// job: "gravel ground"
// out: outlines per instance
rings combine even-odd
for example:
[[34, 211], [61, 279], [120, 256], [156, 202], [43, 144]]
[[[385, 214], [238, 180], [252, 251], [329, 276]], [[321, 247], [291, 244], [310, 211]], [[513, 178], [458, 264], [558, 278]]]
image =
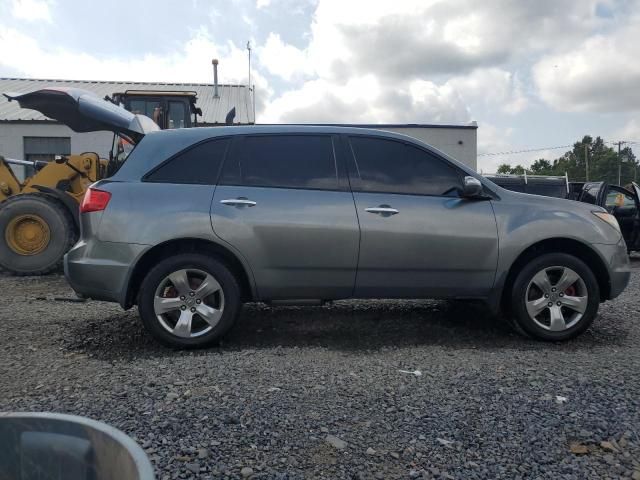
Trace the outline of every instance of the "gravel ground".
[[[99, 302], [75, 303], [55, 301], [52, 297], [72, 294], [61, 276], [18, 279], [0, 275], [0, 411], [49, 411], [71, 413], [107, 422], [129, 434], [145, 448], [160, 479], [187, 478], [491, 478], [544, 478], [565, 479], [640, 478], [640, 258], [635, 258], [632, 284], [621, 298], [601, 306], [601, 316], [587, 333], [573, 342], [546, 345], [522, 338], [489, 316], [482, 306], [469, 303], [421, 301], [340, 302], [324, 307], [271, 309], [262, 305], [248, 305], [222, 347], [198, 352], [177, 352], [159, 346], [143, 331], [135, 310], [123, 313], [118, 306]], [[399, 371], [421, 371], [420, 376]]]

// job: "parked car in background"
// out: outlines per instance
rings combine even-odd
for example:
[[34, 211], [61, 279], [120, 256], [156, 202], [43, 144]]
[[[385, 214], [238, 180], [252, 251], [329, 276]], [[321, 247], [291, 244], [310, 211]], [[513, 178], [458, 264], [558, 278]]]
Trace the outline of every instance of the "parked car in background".
[[484, 177], [489, 179], [494, 183], [508, 190], [524, 193], [547, 196], [557, 198], [567, 198], [569, 191], [569, 184], [567, 176], [552, 176], [532, 175], [522, 174], [524, 175], [504, 174], [485, 174]]
[[636, 251], [640, 251], [640, 186], [633, 182], [628, 189], [617, 185], [610, 185], [605, 182], [588, 182], [583, 185], [578, 198], [579, 201], [603, 207], [616, 218], [619, 224], [629, 252]]

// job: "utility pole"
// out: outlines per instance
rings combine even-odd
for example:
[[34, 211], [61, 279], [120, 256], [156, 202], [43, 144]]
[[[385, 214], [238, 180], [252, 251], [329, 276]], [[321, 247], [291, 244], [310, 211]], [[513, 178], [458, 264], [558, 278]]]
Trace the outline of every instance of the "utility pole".
[[627, 142], [621, 141], [617, 141], [619, 142], [614, 142], [613, 144], [618, 146], [618, 185], [621, 185], [621, 169], [622, 161], [621, 150], [621, 146]]
[[588, 157], [589, 153], [588, 148], [588, 144], [586, 143], [584, 144], [585, 160], [585, 172], [586, 174], [585, 179], [588, 183], [589, 179], [589, 168]]

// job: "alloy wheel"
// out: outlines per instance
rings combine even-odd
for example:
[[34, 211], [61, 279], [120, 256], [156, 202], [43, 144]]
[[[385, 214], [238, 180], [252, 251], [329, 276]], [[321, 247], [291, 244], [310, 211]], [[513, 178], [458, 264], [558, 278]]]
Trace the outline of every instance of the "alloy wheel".
[[567, 330], [576, 325], [583, 316], [587, 308], [589, 300], [586, 284], [579, 274], [570, 268], [562, 266], [551, 266], [541, 270], [532, 278], [527, 287], [525, 301], [527, 312], [532, 320], [540, 327], [548, 331], [559, 332]]
[[210, 331], [220, 322], [224, 309], [224, 295], [221, 285], [211, 274], [199, 269], [188, 268], [176, 271], [166, 276], [157, 287], [154, 297], [154, 311], [157, 318], [162, 327], [175, 336], [183, 338], [192, 338], [204, 335]]

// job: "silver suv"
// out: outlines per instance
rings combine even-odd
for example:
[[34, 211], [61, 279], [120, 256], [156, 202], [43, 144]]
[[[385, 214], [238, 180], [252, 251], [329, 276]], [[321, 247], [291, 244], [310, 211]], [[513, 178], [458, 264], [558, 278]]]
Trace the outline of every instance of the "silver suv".
[[124, 309], [137, 305], [146, 329], [161, 342], [176, 347], [200, 347], [216, 342], [236, 321], [243, 302], [260, 301], [276, 305], [313, 304], [344, 298], [444, 298], [484, 300], [495, 313], [504, 312], [520, 330], [538, 339], [555, 341], [572, 338], [586, 330], [596, 316], [600, 302], [617, 297], [628, 284], [630, 270], [626, 247], [615, 218], [600, 207], [571, 201], [517, 193], [500, 188], [457, 161], [415, 139], [388, 132], [355, 128], [306, 126], [211, 127], [148, 133], [111, 178], [94, 183], [81, 206], [81, 238], [65, 258], [65, 274], [75, 291], [89, 298], [118, 302]]
[[80, 89], [49, 88], [38, 91], [25, 105], [82, 132], [107, 129], [115, 132], [112, 152], [103, 166], [110, 178], [94, 183], [85, 196], [80, 209], [81, 238], [65, 257], [65, 274], [72, 287], [82, 296], [119, 303], [125, 309], [137, 304], [145, 327], [159, 340], [171, 346], [196, 347], [211, 344], [226, 332], [237, 318], [242, 302], [262, 301], [274, 304], [315, 304], [343, 298], [456, 298], [484, 300], [494, 313], [504, 312], [518, 330], [543, 340], [565, 340], [584, 332], [595, 318], [600, 302], [617, 297], [631, 277], [627, 249], [616, 218], [599, 206], [506, 191], [433, 148], [410, 137], [374, 130], [319, 126], [226, 127], [160, 131], [154, 123]]

